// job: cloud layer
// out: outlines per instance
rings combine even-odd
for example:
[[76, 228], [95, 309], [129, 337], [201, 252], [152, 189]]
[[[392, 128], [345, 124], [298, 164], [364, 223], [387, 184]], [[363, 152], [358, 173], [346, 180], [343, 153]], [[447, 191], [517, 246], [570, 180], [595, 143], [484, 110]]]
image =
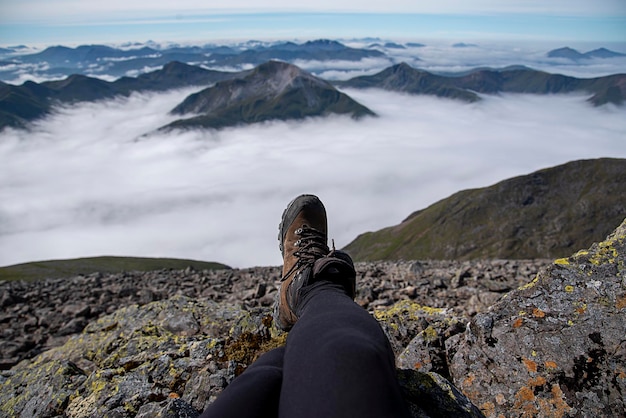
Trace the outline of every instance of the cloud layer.
[[55, 115], [39, 123], [31, 132], [9, 131], [0, 132], [0, 265], [46, 259], [99, 255], [167, 256], [217, 261], [239, 267], [281, 264], [276, 238], [279, 219], [286, 204], [299, 193], [317, 193], [328, 206], [330, 235], [341, 248], [361, 233], [398, 223], [412, 212], [462, 189], [487, 186], [503, 179], [577, 159], [609, 156], [626, 158], [626, 120], [623, 109], [590, 107], [583, 96], [499, 96], [471, 105], [451, 101], [373, 91], [350, 91], [346, 92], [381, 116], [358, 121], [337, 117], [295, 123], [270, 123], [215, 132], [183, 132], [142, 136], [172, 120], [166, 113], [191, 91], [145, 95], [60, 109]]

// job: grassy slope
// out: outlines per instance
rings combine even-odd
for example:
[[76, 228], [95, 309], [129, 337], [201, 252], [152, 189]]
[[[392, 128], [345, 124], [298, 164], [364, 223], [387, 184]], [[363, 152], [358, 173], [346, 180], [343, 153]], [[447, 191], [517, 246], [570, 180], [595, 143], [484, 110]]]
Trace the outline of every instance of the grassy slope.
[[626, 159], [598, 159], [574, 162], [507, 180], [486, 188], [461, 191], [424, 209], [412, 214], [400, 224], [377, 231], [362, 234], [345, 248], [358, 261], [410, 259], [463, 259], [494, 258], [511, 259], [563, 257], [601, 240], [623, 221], [626, 212]]
[[183, 269], [190, 267], [198, 270], [209, 269], [221, 269], [229, 267], [219, 263], [181, 259], [161, 258], [144, 258], [103, 256], [99, 257], [60, 260], [40, 261], [9, 266], [0, 268], [0, 280], [35, 280], [49, 278], [67, 277], [90, 274], [95, 272], [108, 273], [117, 273], [125, 271], [151, 271], [163, 269]]

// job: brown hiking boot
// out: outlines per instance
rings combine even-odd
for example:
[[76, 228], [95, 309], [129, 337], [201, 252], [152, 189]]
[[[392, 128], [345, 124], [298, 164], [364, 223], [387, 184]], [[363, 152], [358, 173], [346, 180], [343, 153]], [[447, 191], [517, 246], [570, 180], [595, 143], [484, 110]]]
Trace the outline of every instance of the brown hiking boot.
[[352, 261], [348, 255], [340, 251], [330, 252], [327, 243], [327, 221], [325, 208], [321, 201], [315, 195], [301, 195], [294, 199], [284, 211], [279, 228], [279, 245], [283, 258], [283, 266], [281, 284], [274, 309], [274, 320], [279, 327], [287, 331], [294, 325], [298, 318], [295, 312], [299, 299], [299, 292], [301, 288], [318, 280], [329, 280], [339, 282], [345, 286], [349, 295], [354, 299], [355, 273]]

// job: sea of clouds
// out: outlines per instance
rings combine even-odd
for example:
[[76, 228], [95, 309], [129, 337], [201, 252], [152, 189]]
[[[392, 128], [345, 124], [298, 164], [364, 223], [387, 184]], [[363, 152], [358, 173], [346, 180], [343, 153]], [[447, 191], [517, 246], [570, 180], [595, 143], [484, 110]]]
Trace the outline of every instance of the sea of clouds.
[[0, 135], [0, 266], [37, 260], [104, 255], [175, 257], [217, 261], [236, 267], [281, 264], [277, 243], [278, 222], [287, 203], [300, 193], [317, 193], [328, 207], [330, 236], [340, 249], [362, 233], [397, 224], [413, 212], [463, 189], [488, 186], [505, 179], [575, 160], [602, 157], [626, 158], [626, 120], [624, 108], [590, 106], [583, 95], [544, 96], [518, 95], [490, 96], [475, 104], [372, 90], [349, 90], [345, 92], [380, 115], [356, 121], [345, 117], [314, 118], [299, 122], [275, 122], [222, 130], [154, 133], [156, 129], [175, 119], [167, 113], [194, 89], [155, 94], [135, 94], [128, 98], [59, 108], [55, 114], [35, 124], [31, 131], [5, 130]]

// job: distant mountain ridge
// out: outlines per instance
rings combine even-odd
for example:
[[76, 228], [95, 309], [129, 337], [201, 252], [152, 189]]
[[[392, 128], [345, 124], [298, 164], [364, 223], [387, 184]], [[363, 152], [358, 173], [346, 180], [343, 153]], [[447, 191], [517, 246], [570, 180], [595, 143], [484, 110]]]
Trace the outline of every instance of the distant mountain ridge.
[[547, 56], [551, 58], [565, 58], [576, 61], [583, 59], [600, 58], [605, 59], [619, 57], [625, 57], [626, 54], [624, 54], [609, 50], [605, 48], [600, 48], [589, 51], [585, 53], [580, 52], [575, 49], [568, 47], [563, 47], [548, 52]]
[[[300, 119], [310, 116], [320, 116], [332, 114], [346, 114], [356, 118], [367, 115], [375, 115], [372, 111], [339, 91], [329, 83], [303, 71], [294, 65], [276, 61], [270, 61], [251, 70], [236, 72], [219, 72], [177, 62], [168, 63], [163, 69], [140, 75], [136, 78], [126, 77], [110, 82], [81, 75], [73, 75], [61, 80], [40, 83], [28, 82], [19, 87], [0, 82], [0, 127], [27, 128], [29, 123], [50, 113], [54, 105], [108, 99], [119, 96], [127, 96], [134, 92], [153, 91], [165, 91], [171, 89], [196, 86], [203, 87], [218, 83], [215, 87], [210, 87], [190, 96], [173, 110], [173, 114], [185, 115], [202, 113], [204, 115], [182, 118], [161, 129], [216, 128], [272, 120]], [[332, 49], [333, 45], [326, 45]]]
[[413, 213], [398, 225], [362, 234], [344, 248], [358, 261], [414, 259], [514, 259], [559, 258], [585, 247], [605, 236], [626, 218], [626, 159], [600, 159], [576, 161], [506, 180], [489, 187], [461, 191], [426, 208]]
[[346, 61], [358, 61], [364, 58], [385, 57], [384, 53], [379, 50], [352, 48], [336, 41], [324, 39], [319, 39], [298, 44], [293, 42], [258, 43], [250, 42], [235, 46], [216, 45], [188, 46], [175, 46], [159, 49], [147, 46], [134, 49], [121, 49], [103, 45], [83, 45], [73, 48], [62, 46], [51, 46], [40, 52], [31, 54], [15, 55], [10, 48], [0, 52], [7, 56], [6, 71], [0, 64], [0, 76], [4, 72], [11, 74], [11, 68], [20, 64], [46, 64], [44, 70], [37, 70], [45, 74], [63, 77], [71, 74], [124, 76], [139, 69], [160, 67], [174, 60], [196, 66], [225, 67], [240, 67], [245, 64], [255, 66], [270, 60], [294, 61], [301, 60], [327, 61], [331, 60]]
[[[330, 114], [348, 114], [355, 117], [375, 114], [339, 91], [326, 81], [304, 72], [291, 64], [274, 61], [259, 65], [256, 69], [236, 72], [215, 71], [174, 61], [167, 64], [161, 69], [133, 77], [122, 77], [112, 82], [76, 74], [60, 80], [37, 83], [30, 81], [18, 86], [0, 82], [0, 127], [27, 128], [30, 122], [47, 115], [55, 104], [73, 103], [108, 99], [118, 96], [127, 96], [134, 92], [159, 91], [192, 86], [206, 87], [218, 82], [245, 78], [254, 74], [255, 79], [223, 85], [241, 91], [242, 86], [247, 83], [247, 95], [255, 98], [255, 102], [234, 104], [234, 98], [217, 114], [206, 116], [210, 110], [206, 105], [206, 101], [219, 99], [225, 105], [226, 92], [218, 93], [218, 88], [197, 93], [174, 110], [174, 114], [204, 113], [204, 115], [175, 122], [166, 128], [221, 127], [274, 119], [283, 120]], [[501, 69], [477, 69], [456, 74], [438, 75], [414, 68], [405, 63], [400, 63], [373, 75], [357, 77], [346, 81], [333, 82], [336, 87], [376, 88], [413, 94], [423, 94], [472, 102], [481, 100], [480, 94], [515, 93], [550, 94], [579, 92], [593, 95], [587, 100], [596, 106], [607, 104], [622, 105], [626, 99], [626, 74], [586, 79], [546, 73], [521, 66], [514, 66]], [[272, 77], [283, 77], [290, 71], [298, 75], [299, 85], [290, 91], [291, 96], [260, 88], [263, 84], [261, 77], [271, 84]], [[333, 50], [341, 47], [332, 43], [323, 43], [314, 48]]]
[[170, 62], [160, 70], [140, 75], [135, 78], [123, 77], [113, 82], [106, 81], [81, 75], [73, 75], [62, 80], [46, 82], [39, 84], [29, 81], [20, 86], [15, 86], [0, 82], [0, 130], [5, 127], [26, 128], [30, 122], [49, 114], [54, 104], [72, 103], [101, 100], [121, 96], [127, 96], [133, 92], [156, 91], [164, 91], [172, 89], [193, 86], [206, 86], [225, 79], [244, 76], [247, 72], [235, 73], [209, 70], [177, 62]]
[[332, 114], [346, 114], [356, 118], [368, 115], [375, 115], [372, 111], [335, 89], [331, 84], [308, 73], [293, 65], [277, 61], [270, 61], [258, 66], [245, 77], [224, 81], [190, 96], [172, 110], [172, 114], [183, 115], [194, 114], [191, 118], [177, 120], [161, 129], [213, 128], [217, 129], [229, 126], [275, 120], [285, 120], [300, 119], [311, 116], [322, 116]]
[[593, 105], [598, 106], [610, 103], [621, 106], [626, 99], [626, 74], [618, 74], [609, 76], [585, 79], [553, 74], [518, 66], [504, 68], [499, 70], [489, 69], [479, 69], [454, 75], [438, 75], [414, 68], [405, 63], [400, 63], [373, 75], [362, 76], [334, 84], [342, 87], [363, 88], [376, 88], [413, 94], [422, 94], [462, 100], [468, 102], [475, 102], [480, 100], [479, 94], [516, 93], [548, 94], [582, 92], [594, 94], [589, 100]]

